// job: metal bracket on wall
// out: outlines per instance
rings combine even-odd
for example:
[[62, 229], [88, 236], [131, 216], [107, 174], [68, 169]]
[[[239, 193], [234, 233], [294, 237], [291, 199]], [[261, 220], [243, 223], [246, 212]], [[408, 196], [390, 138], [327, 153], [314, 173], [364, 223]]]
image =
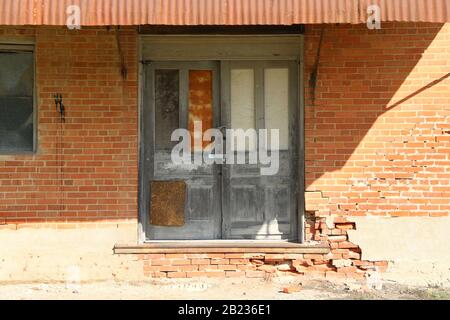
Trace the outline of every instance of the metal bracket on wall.
[[121, 75], [123, 80], [126, 80], [128, 72], [126, 65], [124, 56], [121, 45], [120, 38], [120, 27], [118, 26], [115, 31], [116, 41], [118, 51], [119, 55], [120, 63], [120, 69]]
[[320, 64], [320, 59], [322, 47], [323, 40], [325, 31], [325, 27], [323, 26], [322, 25], [317, 53], [316, 55], [316, 59], [314, 67], [310, 77], [310, 86], [312, 90], [312, 105], [315, 105], [316, 91], [318, 76], [318, 72]]
[[62, 94], [58, 93], [57, 92], [54, 96], [55, 100], [55, 104], [57, 112], [61, 115], [60, 116], [61, 122], [65, 122], [65, 107], [63, 103], [63, 99]]

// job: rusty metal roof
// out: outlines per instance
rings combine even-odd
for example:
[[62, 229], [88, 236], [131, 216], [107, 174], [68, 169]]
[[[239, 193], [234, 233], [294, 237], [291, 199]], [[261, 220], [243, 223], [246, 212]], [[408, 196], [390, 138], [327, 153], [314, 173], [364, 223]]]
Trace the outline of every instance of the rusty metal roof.
[[333, 23], [364, 23], [367, 19], [367, 5], [378, 4], [381, 8], [382, 21], [450, 22], [450, 0], [0, 0], [0, 25], [65, 25], [68, 16], [66, 12], [69, 5], [78, 5], [81, 9], [81, 24], [85, 26], [114, 25], [248, 25], [279, 25]]

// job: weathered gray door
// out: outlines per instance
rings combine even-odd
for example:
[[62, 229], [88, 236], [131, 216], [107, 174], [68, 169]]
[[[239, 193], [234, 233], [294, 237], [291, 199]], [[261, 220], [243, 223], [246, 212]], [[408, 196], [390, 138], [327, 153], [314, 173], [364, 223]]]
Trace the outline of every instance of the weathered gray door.
[[[268, 167], [259, 161], [255, 164], [229, 164], [223, 166], [223, 237], [230, 239], [297, 239], [297, 233], [297, 173], [298, 115], [297, 117], [298, 67], [297, 62], [281, 61], [242, 62], [231, 61], [222, 63], [221, 71], [222, 85], [222, 122], [229, 129], [279, 129], [279, 168], [275, 174], [265, 175], [261, 174], [261, 167]], [[232, 153], [236, 156], [240, 153], [249, 159], [251, 155], [259, 150], [257, 142], [252, 144], [249, 137], [247, 143], [240, 146], [227, 140], [228, 145], [233, 144]]]
[[142, 145], [144, 151], [143, 162], [142, 190], [144, 211], [151, 215], [151, 189], [151, 181], [185, 181], [187, 188], [186, 199], [176, 199], [185, 202], [184, 226], [170, 226], [152, 225], [149, 218], [145, 224], [147, 239], [168, 240], [193, 239], [215, 239], [221, 237], [221, 208], [219, 168], [215, 165], [199, 164], [188, 165], [180, 164], [174, 164], [171, 160], [172, 148], [178, 143], [171, 141], [172, 132], [177, 129], [182, 128], [192, 131], [194, 121], [201, 121], [203, 125], [203, 131], [218, 125], [220, 117], [218, 96], [219, 86], [219, 79], [217, 63], [213, 62], [150, 62], [145, 69], [145, 81], [146, 85], [144, 97], [143, 123], [142, 123], [144, 135]]
[[[141, 174], [141, 203], [144, 213], [151, 215], [151, 181], [185, 181], [187, 185], [187, 196], [185, 200], [184, 226], [168, 226], [152, 225], [150, 219], [144, 221], [147, 240], [234, 239], [261, 239], [272, 240], [283, 239], [296, 240], [297, 236], [298, 126], [298, 63], [294, 61], [223, 61], [219, 62], [150, 62], [145, 69], [145, 83], [142, 124], [143, 131], [142, 148], [143, 170]], [[279, 144], [278, 148], [269, 148], [269, 152], [278, 151], [278, 166], [275, 172], [268, 175], [262, 174], [261, 168], [271, 166], [260, 162], [258, 141], [249, 141], [243, 146], [235, 145], [227, 154], [235, 156], [243, 154], [248, 161], [251, 155], [258, 156], [258, 163], [201, 165], [176, 165], [171, 160], [172, 149], [177, 142], [171, 142], [171, 133], [178, 128], [192, 129], [192, 120], [201, 120], [204, 129], [223, 127], [229, 129], [279, 129]]]

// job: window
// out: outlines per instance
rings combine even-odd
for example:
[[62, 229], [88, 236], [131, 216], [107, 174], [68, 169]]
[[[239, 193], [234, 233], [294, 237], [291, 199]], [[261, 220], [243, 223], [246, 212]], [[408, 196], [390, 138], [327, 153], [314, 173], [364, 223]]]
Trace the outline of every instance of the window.
[[[233, 129], [240, 129], [247, 130], [256, 128], [255, 101], [255, 97], [254, 90], [255, 86], [254, 81], [254, 69], [232, 69], [230, 75], [231, 107], [231, 125]], [[256, 137], [252, 136], [245, 140], [245, 145], [240, 145], [235, 142], [237, 141], [232, 141], [233, 150], [238, 151], [254, 151], [257, 142]], [[242, 138], [237, 133], [236, 138]]]
[[34, 109], [34, 57], [33, 48], [29, 46], [11, 45], [0, 45], [0, 154], [15, 154], [20, 153], [33, 152], [35, 148], [34, 135], [35, 130]]
[[[188, 129], [194, 138], [194, 127], [196, 122], [202, 125], [202, 134], [213, 127], [213, 71], [210, 69], [191, 68], [180, 63], [177, 70], [174, 65], [172, 69], [155, 69], [154, 75], [155, 81], [155, 146], [156, 150], [170, 150], [178, 143], [171, 141], [171, 135], [173, 131], [179, 128], [184, 128]], [[202, 135], [195, 139], [199, 139], [201, 145], [204, 149], [212, 142], [208, 141], [202, 141]], [[192, 141], [192, 150], [194, 150], [194, 139]]]
[[175, 143], [170, 140], [171, 134], [175, 129], [179, 128], [179, 104], [180, 100], [179, 93], [179, 70], [163, 69], [159, 69], [155, 71], [155, 145], [157, 150], [171, 150]]
[[289, 110], [289, 94], [288, 90], [289, 86], [289, 68], [266, 68], [264, 71], [264, 102], [265, 128], [269, 130], [274, 129], [279, 129], [279, 134], [280, 150], [287, 150], [289, 143], [289, 116], [288, 118]]
[[[271, 62], [261, 63], [257, 64], [253, 63], [256, 67], [250, 68], [253, 64], [244, 62], [240, 65], [235, 63], [236, 67], [231, 67], [230, 76], [231, 108], [231, 127], [234, 129], [268, 129], [268, 141], [271, 141], [270, 133], [272, 129], [279, 130], [279, 150], [289, 150], [289, 68], [279, 63]], [[237, 151], [254, 151], [256, 144], [255, 137], [250, 137], [246, 141], [246, 145], [240, 146], [233, 142], [232, 147]], [[243, 69], [242, 65], [247, 66], [247, 68]], [[268, 145], [271, 150], [274, 146]], [[263, 101], [263, 103], [255, 103], [259, 101]]]
[[[192, 148], [194, 149], [195, 145], [195, 141], [199, 141], [198, 145], [205, 149], [212, 141], [203, 141], [202, 136], [207, 130], [212, 128], [213, 124], [212, 96], [213, 94], [212, 90], [213, 82], [213, 74], [212, 70], [189, 70], [189, 94], [188, 127], [192, 137], [195, 137], [192, 142]], [[202, 126], [201, 136], [197, 137], [195, 135], [195, 122], [200, 122]]]

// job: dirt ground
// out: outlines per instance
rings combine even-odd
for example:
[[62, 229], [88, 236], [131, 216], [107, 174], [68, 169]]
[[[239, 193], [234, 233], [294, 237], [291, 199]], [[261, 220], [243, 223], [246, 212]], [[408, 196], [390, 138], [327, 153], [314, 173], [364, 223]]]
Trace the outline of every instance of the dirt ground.
[[[251, 279], [184, 279], [180, 280], [156, 280], [149, 282], [132, 283], [128, 282], [103, 282], [84, 284], [8, 284], [0, 285], [0, 299], [5, 300], [62, 299], [66, 300], [89, 299], [97, 299], [106, 300], [111, 299], [126, 300], [131, 299], [158, 300], [162, 299], [175, 300], [188, 300], [207, 299], [229, 300], [234, 299], [241, 300], [264, 299], [270, 300], [289, 299], [301, 300], [340, 299], [404, 299], [437, 300], [450, 300], [450, 290], [436, 287], [421, 288], [417, 287], [408, 287], [390, 283], [384, 283], [381, 288], [370, 288], [364, 283], [347, 282], [333, 283], [326, 281], [301, 281], [297, 279], [277, 280]], [[283, 293], [283, 288], [291, 288], [292, 293]]]

